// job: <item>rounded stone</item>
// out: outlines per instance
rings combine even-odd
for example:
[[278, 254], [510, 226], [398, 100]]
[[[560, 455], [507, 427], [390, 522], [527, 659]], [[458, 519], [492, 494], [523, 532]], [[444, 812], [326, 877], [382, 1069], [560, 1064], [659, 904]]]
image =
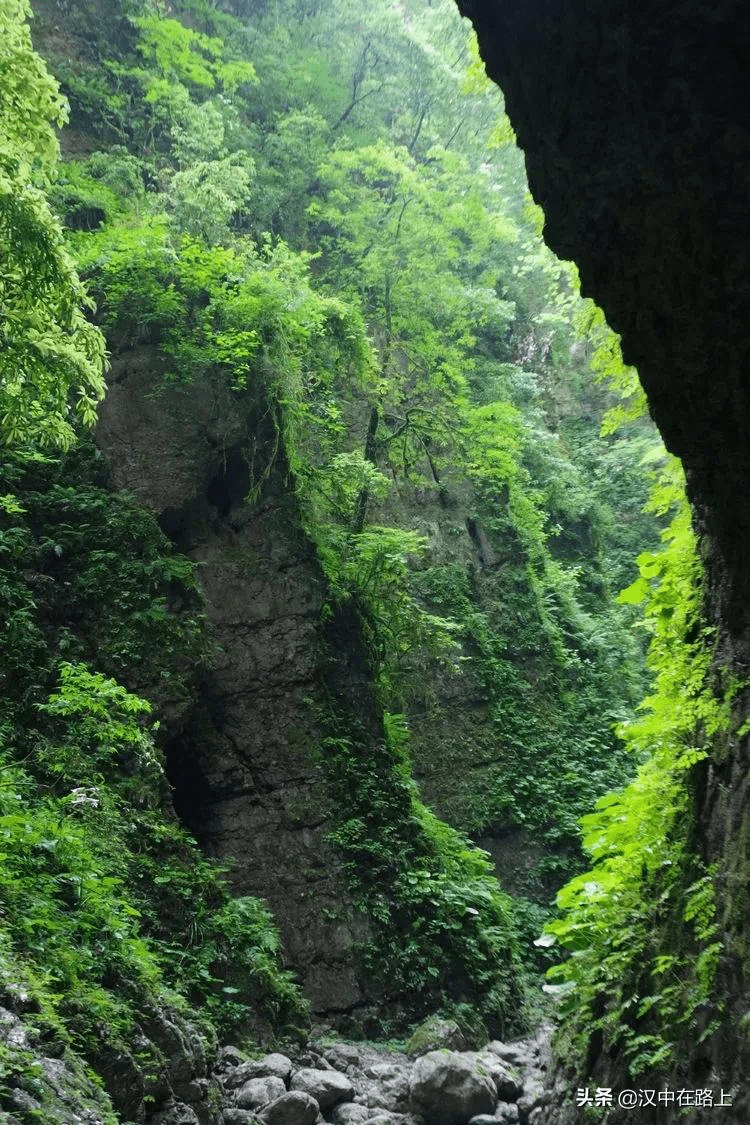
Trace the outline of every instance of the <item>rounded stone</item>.
[[328, 1070], [312, 1068], [303, 1068], [292, 1075], [290, 1086], [292, 1090], [301, 1090], [312, 1096], [323, 1111], [333, 1106], [339, 1102], [350, 1100], [354, 1094], [354, 1088], [350, 1080], [342, 1073], [333, 1069]]
[[424, 1117], [426, 1125], [465, 1125], [470, 1118], [483, 1114], [492, 1115], [498, 1102], [495, 1085], [488, 1075], [481, 1073], [474, 1058], [448, 1051], [429, 1052], [417, 1060], [411, 1077], [410, 1102], [412, 1111]]
[[286, 1093], [260, 1111], [259, 1117], [267, 1125], [314, 1125], [319, 1115], [319, 1106], [316, 1100], [308, 1094], [300, 1090], [294, 1090]]
[[253, 1078], [247, 1081], [238, 1089], [235, 1100], [238, 1107], [245, 1109], [258, 1109], [276, 1100], [286, 1092], [284, 1081], [274, 1075], [263, 1077]]

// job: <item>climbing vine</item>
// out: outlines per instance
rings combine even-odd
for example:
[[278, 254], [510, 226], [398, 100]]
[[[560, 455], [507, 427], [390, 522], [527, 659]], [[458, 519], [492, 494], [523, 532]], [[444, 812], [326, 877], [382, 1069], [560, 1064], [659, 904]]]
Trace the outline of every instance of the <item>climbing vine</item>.
[[668, 1073], [679, 1066], [682, 1048], [701, 1042], [715, 1029], [718, 1014], [712, 1002], [712, 989], [721, 949], [714, 891], [714, 871], [706, 866], [688, 833], [691, 807], [709, 749], [731, 737], [731, 703], [737, 685], [722, 681], [713, 664], [713, 631], [702, 623], [703, 580], [680, 464], [672, 457], [662, 464], [649, 501], [654, 511], [673, 514], [659, 551], [642, 553], [638, 558], [639, 576], [620, 596], [622, 603], [645, 603], [644, 623], [650, 634], [648, 661], [655, 675], [653, 690], [641, 706], [642, 716], [620, 725], [619, 734], [639, 764], [634, 780], [624, 790], [601, 797], [592, 813], [583, 818], [583, 844], [593, 865], [566, 885], [557, 896], [562, 917], [548, 924], [541, 945], [560, 944], [568, 959], [549, 970], [549, 991], [560, 996], [565, 1022], [558, 1036], [558, 1051], [572, 1066], [591, 1055], [591, 1043], [623, 1055], [630, 1077]]

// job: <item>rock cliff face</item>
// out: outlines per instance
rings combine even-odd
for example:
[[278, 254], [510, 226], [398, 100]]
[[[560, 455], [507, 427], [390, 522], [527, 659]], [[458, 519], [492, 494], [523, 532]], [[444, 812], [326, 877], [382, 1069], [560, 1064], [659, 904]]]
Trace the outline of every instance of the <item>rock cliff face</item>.
[[[623, 0], [596, 0], [562, 4], [553, 0], [458, 0], [459, 9], [474, 22], [488, 71], [505, 92], [508, 112], [525, 154], [531, 191], [546, 213], [545, 238], [559, 255], [578, 262], [584, 290], [595, 298], [622, 337], [625, 359], [638, 367], [656, 421], [669, 448], [682, 458], [708, 572], [708, 613], [719, 628], [718, 659], [743, 680], [747, 676], [750, 524], [750, 416], [747, 203], [750, 180], [750, 141], [745, 112], [749, 78], [750, 11], [737, 0], [690, 0], [680, 5], [654, 0], [636, 6]], [[747, 1071], [747, 1040], [737, 1028], [747, 1011], [748, 948], [747, 929], [750, 776], [747, 739], [715, 753], [697, 787], [695, 832], [707, 861], [717, 862], [725, 952], [720, 990], [726, 1016], [705, 1060], [727, 1082]], [[747, 1107], [735, 1105], [735, 1120], [746, 1120]], [[743, 715], [749, 710], [746, 695], [737, 701]]]
[[313, 551], [302, 530], [295, 500], [280, 462], [273, 468], [256, 503], [248, 504], [250, 446], [273, 441], [248, 403], [246, 411], [218, 382], [174, 388], [153, 395], [161, 364], [156, 350], [135, 346], [113, 360], [110, 391], [102, 410], [97, 440], [110, 458], [115, 486], [129, 490], [157, 514], [163, 530], [197, 564], [205, 596], [210, 650], [190, 706], [168, 722], [167, 760], [176, 809], [210, 854], [233, 860], [230, 877], [236, 893], [257, 895], [267, 901], [280, 925], [286, 951], [318, 1015], [338, 1018], [363, 1002], [351, 948], [358, 927], [350, 918], [335, 859], [323, 843], [327, 810], [313, 753], [320, 737], [314, 711], [324, 692], [338, 694], [341, 707], [352, 705], [365, 717], [369, 708], [367, 669], [356, 667], [356, 635], [334, 646], [319, 625], [326, 588]]

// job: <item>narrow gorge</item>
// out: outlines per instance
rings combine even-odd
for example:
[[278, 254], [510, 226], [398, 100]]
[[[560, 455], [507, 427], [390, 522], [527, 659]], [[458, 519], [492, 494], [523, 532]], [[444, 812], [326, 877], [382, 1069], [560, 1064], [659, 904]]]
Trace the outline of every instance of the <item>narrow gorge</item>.
[[[749, 168], [743, 112], [745, 17], [736, 4], [577, 4], [459, 1], [463, 21], [449, 0], [383, 0], [354, 7], [335, 0], [0, 0], [0, 245], [7, 265], [2, 280], [0, 571], [4, 649], [0, 664], [0, 1119], [11, 1125], [481, 1125], [743, 1121], [748, 1117], [745, 904], [747, 889], [746, 491], [743, 192]], [[617, 1100], [631, 1089], [663, 1093], [659, 1102]]]

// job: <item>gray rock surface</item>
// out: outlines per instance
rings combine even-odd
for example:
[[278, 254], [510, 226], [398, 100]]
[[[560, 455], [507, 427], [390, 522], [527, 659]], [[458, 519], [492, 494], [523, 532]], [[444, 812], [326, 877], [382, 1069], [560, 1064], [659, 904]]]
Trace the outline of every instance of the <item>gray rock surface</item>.
[[223, 1112], [223, 1125], [257, 1125], [258, 1119], [255, 1114], [250, 1111], [234, 1107], [228, 1107]]
[[290, 1076], [292, 1068], [292, 1060], [287, 1056], [278, 1052], [274, 1052], [263, 1057], [259, 1062], [259, 1066], [263, 1068], [262, 1073], [275, 1076], [281, 1079], [286, 1083]]
[[361, 1056], [361, 1051], [359, 1047], [349, 1044], [341, 1043], [333, 1046], [325, 1051], [324, 1058], [337, 1069], [346, 1072], [349, 1067], [359, 1067]]
[[[322, 1049], [314, 1042], [292, 1052], [294, 1058], [276, 1053], [259, 1060], [247, 1060], [235, 1049], [220, 1051], [216, 1066], [224, 1093], [224, 1125], [371, 1125], [487, 1125], [541, 1125], [550, 1094], [542, 1087], [548, 1064], [547, 1044], [550, 1028], [543, 1028], [535, 1038], [506, 1044], [496, 1041], [477, 1051], [434, 1051], [415, 1059], [404, 1053], [364, 1044], [337, 1043]], [[290, 1090], [286, 1092], [281, 1074], [286, 1075]]]
[[473, 1116], [493, 1113], [498, 1100], [494, 1083], [487, 1075], [480, 1072], [474, 1057], [448, 1051], [436, 1051], [427, 1054], [418, 1059], [412, 1072], [410, 1088], [410, 1102], [412, 1110], [424, 1117], [428, 1125], [464, 1125]]
[[[178, 813], [213, 856], [234, 858], [231, 877], [235, 893], [260, 896], [269, 905], [281, 930], [285, 952], [317, 1014], [337, 1016], [364, 1002], [355, 950], [366, 935], [366, 922], [353, 914], [336, 856], [326, 842], [328, 809], [318, 770], [309, 752], [322, 736], [311, 700], [323, 701], [322, 683], [334, 667], [346, 664], [347, 679], [342, 676], [342, 704], [351, 691], [358, 714], [368, 713], [366, 668], [353, 674], [352, 653], [327, 648], [320, 622], [327, 587], [314, 549], [303, 531], [297, 498], [289, 487], [282, 458], [273, 468], [256, 502], [246, 503], [250, 482], [245, 450], [257, 447], [257, 464], [271, 458], [276, 436], [267, 416], [250, 395], [244, 400], [232, 395], [219, 375], [188, 387], [170, 387], [154, 398], [163, 364], [157, 348], [138, 344], [113, 358], [110, 389], [100, 414], [97, 441], [108, 456], [115, 486], [132, 492], [141, 503], [155, 511], [166, 534], [199, 566], [212, 658], [190, 698], [165, 713], [164, 733], [178, 732], [179, 753], [171, 780]], [[191, 780], [200, 777], [203, 791], [199, 802], [192, 795]], [[259, 1023], [259, 1037], [269, 1030]]]
[[482, 1051], [476, 1055], [477, 1065], [481, 1072], [487, 1074], [494, 1082], [498, 1097], [502, 1101], [510, 1103], [515, 1102], [523, 1092], [523, 1082], [521, 1078], [519, 1069], [506, 1063], [495, 1054], [488, 1051]]
[[535, 1081], [531, 1081], [526, 1084], [525, 1092], [519, 1097], [517, 1102], [520, 1115], [522, 1120], [528, 1119], [532, 1111], [537, 1108], [543, 1106], [547, 1103], [549, 1096], [546, 1092], [541, 1082]]
[[216, 1073], [221, 1073], [230, 1070], [239, 1066], [247, 1060], [246, 1055], [238, 1048], [232, 1045], [225, 1045], [219, 1049], [214, 1069]]
[[341, 1103], [334, 1107], [330, 1114], [331, 1122], [335, 1125], [360, 1125], [369, 1120], [373, 1112], [371, 1108], [367, 1106], [350, 1102]]
[[517, 1105], [506, 1103], [500, 1103], [497, 1107], [493, 1115], [479, 1115], [470, 1119], [469, 1125], [510, 1125], [519, 1125], [521, 1119]]
[[[686, 0], [679, 4], [648, 0], [635, 10], [629, 0], [588, 0], [580, 5], [552, 0], [457, 0], [461, 12], [473, 20], [488, 73], [502, 86], [509, 117], [524, 155], [531, 192], [545, 212], [544, 238], [562, 257], [578, 263], [582, 291], [595, 300], [620, 335], [625, 362], [636, 367], [668, 449], [683, 460], [706, 577], [703, 599], [708, 624], [719, 629], [712, 643], [728, 676], [744, 677], [750, 651], [750, 449], [745, 422], [750, 416], [750, 381], [747, 377], [750, 277], [747, 267], [747, 199], [750, 192], [750, 137], [739, 91], [747, 86], [746, 52], [735, 48], [750, 38], [750, 8], [739, 0]], [[700, 839], [701, 861], [717, 867], [716, 890], [722, 945], [708, 1019], [718, 1014], [711, 1036], [694, 1035], [678, 1052], [674, 1071], [660, 1079], [678, 1087], [687, 1075], [712, 1073], [716, 1087], [737, 1089], [732, 1109], [695, 1108], [690, 1114], [691, 1125], [750, 1121], [750, 1040], [736, 1031], [750, 1011], [747, 977], [747, 809], [750, 802], [750, 740], [716, 741], [703, 770], [699, 796], [681, 830], [685, 839]], [[592, 1036], [577, 1082], [569, 1075], [567, 1095], [589, 1075], [602, 1087], [628, 1087], [627, 1059]], [[675, 907], [668, 905], [654, 941], [666, 955], [682, 951], [680, 927], [669, 924]], [[549, 1108], [549, 1123], [580, 1122], [579, 1108]], [[735, 696], [734, 730], [748, 718], [748, 696]], [[631, 1121], [641, 1114], [614, 1108], [609, 1123]], [[645, 1021], [643, 1032], [659, 1031], [658, 1022]]]
[[261, 1110], [258, 1116], [265, 1125], [313, 1125], [318, 1119], [320, 1108], [316, 1100], [308, 1094], [300, 1090], [295, 1090], [286, 1093], [272, 1103]]
[[365, 1074], [369, 1081], [363, 1095], [369, 1107], [399, 1113], [407, 1113], [409, 1106], [409, 1073], [407, 1068], [390, 1062], [371, 1064], [365, 1069]]
[[[154, 1010], [145, 1014], [140, 1029], [132, 1036], [131, 1051], [102, 1051], [101, 1065], [109, 1066], [109, 1096], [91, 1080], [90, 1073], [77, 1055], [60, 1045], [58, 1055], [44, 1054], [34, 1045], [38, 1037], [29, 1034], [22, 1017], [0, 1005], [0, 1052], [4, 1068], [2, 1097], [3, 1111], [7, 1112], [9, 1125], [36, 1120], [52, 1125], [111, 1125], [117, 1111], [120, 1120], [149, 1121], [149, 1125], [218, 1125], [220, 1118], [209, 1097], [212, 1087], [218, 1093], [218, 1084], [209, 1079], [205, 1046], [197, 1030], [173, 1010]], [[134, 1055], [138, 1050], [154, 1061], [153, 1071], [145, 1075], [137, 1066]], [[13, 1001], [25, 1006], [27, 1000], [20, 995]]]
[[274, 1077], [279, 1079], [285, 1087], [292, 1070], [292, 1061], [287, 1057], [280, 1054], [270, 1054], [259, 1060], [242, 1060], [238, 1065], [231, 1067], [223, 1067], [221, 1071], [221, 1079], [224, 1086], [228, 1089], [233, 1089], [253, 1080]]
[[273, 1075], [262, 1077], [252, 1078], [242, 1084], [237, 1090], [235, 1097], [237, 1107], [247, 1109], [258, 1109], [276, 1100], [287, 1092], [283, 1079]]
[[446, 1049], [460, 1051], [470, 1046], [463, 1031], [455, 1021], [433, 1016], [419, 1024], [406, 1045], [406, 1054], [411, 1057], [416, 1058], [429, 1052], [441, 1049]]
[[338, 1102], [351, 1100], [354, 1094], [354, 1088], [349, 1078], [338, 1071], [333, 1069], [327, 1070], [316, 1068], [304, 1068], [293, 1073], [290, 1083], [291, 1090], [302, 1091], [313, 1097], [323, 1111], [332, 1107]]
[[165, 1108], [150, 1118], [150, 1125], [199, 1125], [200, 1119], [193, 1108], [183, 1103], [175, 1102]]

